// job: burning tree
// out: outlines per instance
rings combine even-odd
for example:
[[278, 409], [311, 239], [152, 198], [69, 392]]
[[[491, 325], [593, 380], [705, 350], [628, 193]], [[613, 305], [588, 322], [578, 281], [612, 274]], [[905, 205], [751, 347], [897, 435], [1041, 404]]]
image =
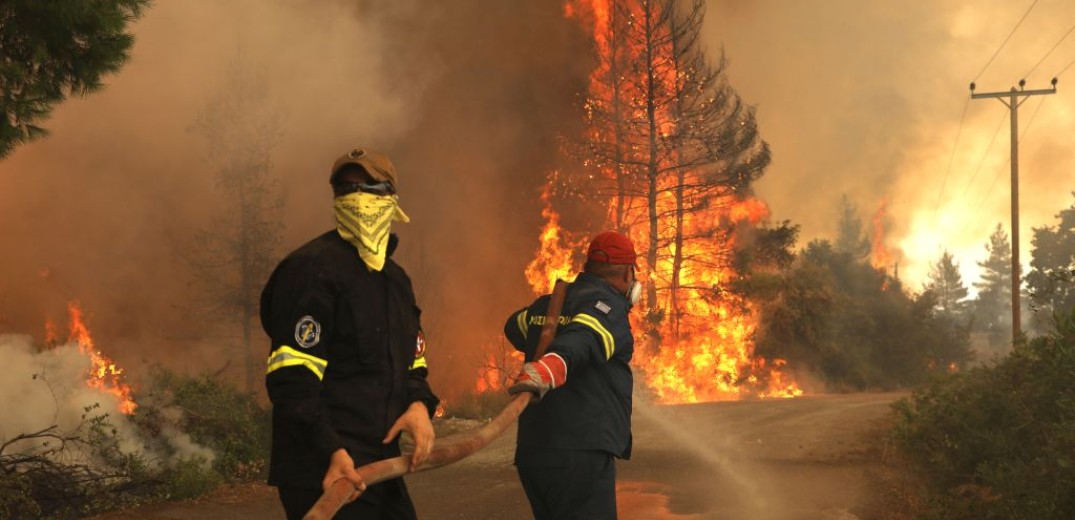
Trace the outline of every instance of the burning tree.
[[[705, 4], [700, 0], [568, 0], [564, 13], [591, 28], [597, 57], [583, 105], [586, 126], [583, 139], [569, 147], [582, 166], [571, 185], [588, 200], [606, 206], [606, 226], [628, 233], [641, 251], [641, 277], [649, 282], [642, 307], [645, 321], [634, 325], [648, 337], [636, 360], [661, 401], [690, 401], [738, 398], [740, 385], [752, 387], [755, 395], [795, 395], [802, 392], [780, 375], [781, 360], [754, 359], [752, 340], [755, 323], [750, 316], [749, 303], [730, 289], [742, 275], [736, 269], [743, 237], [738, 232], [755, 227], [769, 215], [764, 203], [750, 198], [752, 184], [770, 162], [769, 147], [760, 137], [753, 108], [745, 105], [727, 80], [724, 54], [712, 65], [699, 42]], [[574, 235], [561, 229], [546, 193], [541, 251], [526, 273], [536, 292], [543, 292], [557, 273], [569, 272]], [[549, 185], [562, 181], [555, 175]]]
[[705, 2], [693, 0], [687, 5], [678, 0], [592, 1], [590, 5], [600, 62], [591, 79], [591, 87], [585, 105], [589, 130], [580, 149], [584, 163], [597, 169], [599, 183], [594, 193], [609, 200], [609, 225], [641, 238], [652, 283], [647, 285], [646, 306], [655, 325], [667, 318], [666, 332], [678, 339], [682, 318], [690, 312], [684, 303], [691, 295], [719, 300], [721, 282], [698, 279], [697, 273], [731, 264], [733, 207], [739, 205], [770, 160], [768, 145], [759, 136], [753, 108], [745, 105], [725, 77], [727, 60], [722, 54], [715, 65], [711, 65], [699, 41]]
[[210, 163], [216, 168], [216, 180], [227, 201], [226, 210], [210, 227], [200, 231], [187, 258], [196, 271], [196, 280], [206, 295], [196, 312], [215, 318], [211, 322], [220, 322], [219, 317], [229, 317], [224, 321], [240, 325], [242, 338], [240, 359], [244, 368], [247, 391], [253, 391], [260, 372], [255, 367], [259, 361], [253, 354], [252, 344], [261, 288], [273, 268], [276, 250], [281, 240], [282, 223], [275, 217], [283, 205], [274, 180], [269, 177], [272, 150], [280, 137], [277, 115], [269, 106], [265, 81], [239, 59], [233, 62], [226, 86], [204, 106], [192, 129], [206, 139]]

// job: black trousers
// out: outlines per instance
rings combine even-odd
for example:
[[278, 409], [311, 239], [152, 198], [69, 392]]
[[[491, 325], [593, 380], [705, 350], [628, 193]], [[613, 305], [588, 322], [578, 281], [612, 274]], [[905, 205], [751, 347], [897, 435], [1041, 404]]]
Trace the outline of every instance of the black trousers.
[[617, 518], [615, 487], [615, 465], [613, 456], [608, 452], [517, 447], [516, 464], [522, 485], [530, 503], [535, 520], [613, 520]]
[[[396, 479], [370, 486], [357, 500], [346, 505], [334, 516], [334, 520], [417, 520], [415, 509], [402, 479]], [[288, 520], [301, 520], [321, 496], [323, 490], [319, 489], [288, 487], [279, 487], [278, 492]]]

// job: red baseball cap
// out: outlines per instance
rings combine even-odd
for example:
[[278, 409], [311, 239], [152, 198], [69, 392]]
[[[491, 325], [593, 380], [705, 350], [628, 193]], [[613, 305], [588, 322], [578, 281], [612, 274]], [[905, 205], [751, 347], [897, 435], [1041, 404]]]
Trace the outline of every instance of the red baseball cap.
[[606, 231], [595, 236], [589, 245], [587, 252], [587, 258], [596, 261], [611, 264], [627, 264], [636, 265], [637, 256], [631, 238], [621, 233], [610, 231]]

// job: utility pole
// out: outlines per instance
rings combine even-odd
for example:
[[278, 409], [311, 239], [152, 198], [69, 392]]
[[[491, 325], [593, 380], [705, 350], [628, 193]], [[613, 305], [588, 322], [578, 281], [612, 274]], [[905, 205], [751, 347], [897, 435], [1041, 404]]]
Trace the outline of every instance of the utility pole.
[[1018, 341], [1021, 334], [1020, 276], [1019, 207], [1018, 182], [1018, 108], [1029, 96], [1052, 94], [1056, 93], [1057, 78], [1052, 78], [1051, 83], [1052, 89], [1024, 90], [1025, 80], [1019, 80], [1019, 90], [1013, 86], [1009, 92], [998, 92], [978, 94], [974, 92], [976, 85], [972, 81], [970, 85], [971, 99], [993, 98], [997, 99], [1010, 109], [1011, 131], [1011, 231], [1012, 235], [1011, 246], [1011, 291], [1012, 333], [1013, 345]]

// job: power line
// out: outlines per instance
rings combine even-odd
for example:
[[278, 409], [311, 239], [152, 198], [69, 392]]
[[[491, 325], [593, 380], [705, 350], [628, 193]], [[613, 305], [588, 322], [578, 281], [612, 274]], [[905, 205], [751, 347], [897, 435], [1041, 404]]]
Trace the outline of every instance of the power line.
[[1034, 96], [1056, 94], [1056, 82], [1054, 78], [1051, 89], [1022, 90], [1026, 81], [1019, 81], [1020, 91], [1013, 88], [1007, 92], [974, 93], [972, 88], [971, 99], [996, 99], [1008, 107], [1010, 114], [1011, 157], [1009, 165], [1011, 169], [1011, 282], [1012, 339], [1014, 344], [1019, 341], [1021, 333], [1021, 325], [1020, 288], [1021, 283], [1020, 268], [1019, 183], [1019, 164], [1018, 145], [1019, 139], [1018, 116], [1018, 107], [1029, 97]]
[[1061, 75], [1069, 68], [1073, 65], [1075, 65], [1075, 60], [1074, 60], [1066, 66], [1058, 73], [1053, 77], [1058, 77]]
[[1032, 69], [1022, 76], [1024, 78], [1028, 77], [1047, 58], [1053, 53], [1056, 49], [1075, 29], [1075, 25], [1073, 25], [1053, 46], [1032, 68]]
[[966, 114], [970, 99], [971, 98], [967, 97], [962, 112], [961, 119], [948, 164], [942, 181], [942, 185], [937, 197], [933, 213], [933, 220], [936, 221], [936, 217], [946, 184], [948, 178], [953, 164], [954, 157], [965, 121]]
[[1006, 118], [1006, 114], [1002, 114], [1002, 116], [999, 120], [997, 127], [987, 148], [984, 153], [975, 170], [962, 195], [962, 198], [966, 199], [971, 186], [981, 170], [988, 155], [988, 154], [993, 146]]
[[976, 82], [1001, 51], [1012, 36], [1029, 14], [1033, 7], [1037, 4], [1039, 0], [1034, 0], [1023, 15], [1016, 24], [1008, 35], [982, 69], [975, 77], [973, 81]]

